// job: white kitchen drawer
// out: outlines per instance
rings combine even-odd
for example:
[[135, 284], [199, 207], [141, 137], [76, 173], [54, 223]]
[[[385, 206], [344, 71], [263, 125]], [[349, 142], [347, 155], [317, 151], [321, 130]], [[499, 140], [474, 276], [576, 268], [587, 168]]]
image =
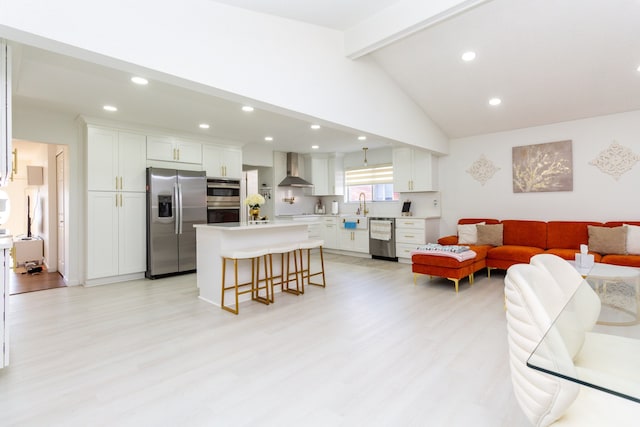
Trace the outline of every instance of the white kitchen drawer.
[[337, 217], [330, 216], [332, 217], [322, 217], [321, 220], [324, 224], [337, 224]]
[[406, 229], [410, 229], [425, 230], [425, 219], [396, 219], [396, 230], [401, 228]]
[[425, 235], [424, 230], [400, 229], [396, 229], [396, 242], [401, 243], [405, 243], [412, 244], [416, 245], [425, 244]]
[[417, 246], [418, 245], [403, 243], [396, 243], [396, 256], [400, 258], [410, 258], [411, 256], [411, 252], [415, 250]]

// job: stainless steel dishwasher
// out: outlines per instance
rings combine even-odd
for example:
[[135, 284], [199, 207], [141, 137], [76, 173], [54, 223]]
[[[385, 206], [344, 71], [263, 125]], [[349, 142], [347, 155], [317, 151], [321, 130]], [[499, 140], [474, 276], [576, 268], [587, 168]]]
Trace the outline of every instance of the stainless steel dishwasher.
[[395, 218], [390, 218], [372, 217], [369, 221], [369, 243], [370, 253], [374, 259], [380, 259], [393, 261], [397, 261], [395, 242]]

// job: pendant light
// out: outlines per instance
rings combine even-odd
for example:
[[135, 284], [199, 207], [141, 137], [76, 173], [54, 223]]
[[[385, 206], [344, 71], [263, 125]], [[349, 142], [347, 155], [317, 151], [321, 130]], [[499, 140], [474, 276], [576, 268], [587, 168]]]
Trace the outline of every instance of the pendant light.
[[364, 165], [365, 167], [368, 166], [367, 156], [367, 152], [368, 148], [367, 147], [363, 147], [364, 155]]

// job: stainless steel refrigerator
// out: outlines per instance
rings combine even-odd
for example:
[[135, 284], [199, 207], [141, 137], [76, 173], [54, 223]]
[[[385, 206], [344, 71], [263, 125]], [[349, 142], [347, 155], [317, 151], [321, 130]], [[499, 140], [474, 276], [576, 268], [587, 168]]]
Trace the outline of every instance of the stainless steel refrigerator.
[[147, 266], [146, 277], [151, 278], [173, 274], [194, 271], [196, 267], [196, 231], [193, 225], [207, 222], [206, 189], [206, 173], [202, 171], [187, 171], [149, 167], [147, 171]]

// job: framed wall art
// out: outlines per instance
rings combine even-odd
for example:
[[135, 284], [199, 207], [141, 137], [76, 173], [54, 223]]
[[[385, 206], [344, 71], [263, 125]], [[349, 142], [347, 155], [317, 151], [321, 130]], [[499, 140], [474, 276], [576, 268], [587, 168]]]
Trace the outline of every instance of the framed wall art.
[[573, 191], [572, 140], [555, 142], [513, 147], [512, 152], [513, 176], [513, 193], [541, 192]]

